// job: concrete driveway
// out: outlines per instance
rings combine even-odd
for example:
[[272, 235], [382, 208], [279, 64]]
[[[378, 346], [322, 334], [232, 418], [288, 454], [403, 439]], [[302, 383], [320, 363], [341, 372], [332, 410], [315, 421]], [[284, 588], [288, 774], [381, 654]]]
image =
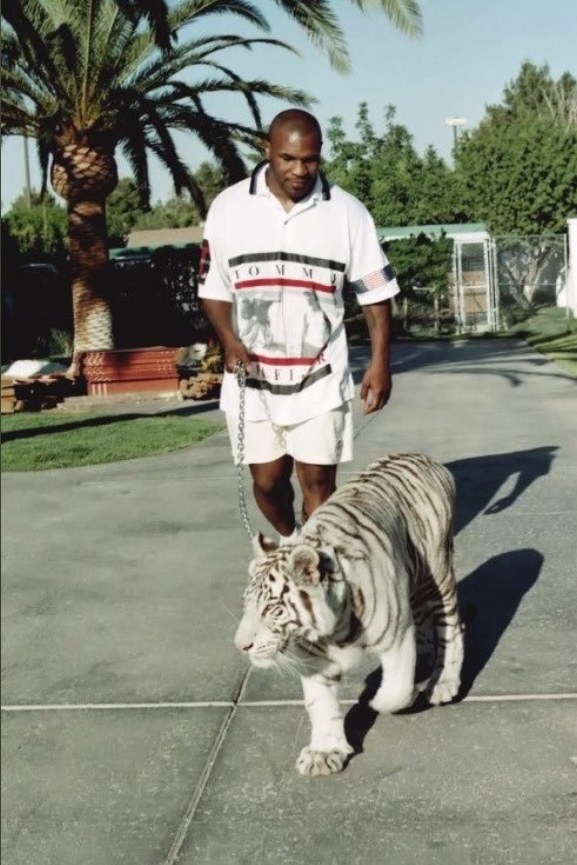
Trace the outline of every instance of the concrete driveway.
[[[3, 475], [2, 570], [2, 860], [5, 865], [414, 865], [569, 865], [577, 860], [577, 381], [519, 342], [486, 339], [451, 345], [443, 342], [394, 345], [395, 396], [380, 415], [357, 418], [356, 458], [341, 480], [388, 451], [419, 450], [442, 460], [455, 473], [458, 489], [457, 562], [462, 605], [477, 610], [468, 636], [462, 699], [451, 706], [373, 718], [357, 702], [370, 669], [349, 678], [345, 690], [348, 735], [358, 751], [343, 774], [326, 779], [303, 779], [293, 765], [309, 734], [298, 680], [249, 670], [231, 642], [239, 615], [250, 549], [238, 512], [236, 478], [224, 432], [195, 447], [164, 456], [83, 469]], [[353, 350], [356, 370], [361, 370], [366, 351]], [[251, 505], [252, 525], [267, 528]], [[176, 403], [161, 410], [187, 411]]]

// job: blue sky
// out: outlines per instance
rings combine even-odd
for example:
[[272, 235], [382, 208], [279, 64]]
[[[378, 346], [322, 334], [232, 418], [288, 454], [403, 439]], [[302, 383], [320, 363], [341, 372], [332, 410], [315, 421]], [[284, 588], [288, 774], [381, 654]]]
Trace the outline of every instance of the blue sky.
[[[312, 108], [325, 130], [332, 115], [342, 116], [346, 133], [354, 135], [359, 102], [367, 101], [375, 130], [382, 131], [384, 109], [389, 103], [397, 107], [397, 121], [408, 128], [420, 153], [431, 144], [443, 158], [450, 160], [453, 131], [444, 124], [445, 117], [465, 117], [468, 129], [476, 127], [484, 115], [486, 105], [500, 102], [505, 85], [516, 78], [524, 59], [539, 65], [547, 63], [555, 79], [567, 70], [577, 78], [577, 1], [569, 0], [421, 0], [425, 34], [419, 39], [411, 39], [396, 31], [383, 14], [372, 12], [363, 14], [348, 0], [332, 0], [346, 34], [353, 68], [347, 76], [339, 75], [272, 0], [258, 0], [257, 4], [271, 23], [272, 35], [293, 45], [300, 52], [298, 57], [277, 48], [262, 47], [250, 52], [236, 50], [226, 55], [226, 62], [245, 77], [258, 77], [305, 90], [318, 99]], [[22, 139], [7, 139], [2, 148], [1, 200], [3, 212], [24, 188], [24, 152]], [[240, 101], [221, 95], [208, 104], [216, 114], [244, 122], [249, 119]], [[229, 16], [215, 16], [207, 27], [207, 33], [227, 32], [260, 35]], [[207, 157], [206, 151], [191, 138], [178, 138], [180, 153], [193, 170]], [[169, 178], [159, 166], [152, 162], [153, 201], [167, 198], [172, 192]], [[269, 98], [260, 102], [265, 123], [287, 105]], [[32, 145], [30, 151], [32, 186], [39, 187], [39, 177]], [[130, 173], [120, 159], [120, 175]]]

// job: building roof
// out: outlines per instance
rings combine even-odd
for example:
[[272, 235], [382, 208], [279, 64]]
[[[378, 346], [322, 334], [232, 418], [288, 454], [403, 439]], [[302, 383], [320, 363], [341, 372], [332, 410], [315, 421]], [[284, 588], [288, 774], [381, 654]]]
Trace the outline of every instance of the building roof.
[[204, 225], [197, 225], [182, 228], [139, 230], [131, 231], [127, 241], [126, 248], [140, 247], [156, 248], [162, 246], [176, 246], [194, 243], [200, 243], [203, 237]]
[[448, 237], [474, 241], [487, 239], [489, 235], [485, 223], [463, 223], [461, 224], [447, 224], [415, 225], [400, 227], [387, 227], [377, 226], [377, 232], [381, 242], [390, 240], [403, 239], [424, 234], [431, 238], [437, 238], [444, 234]]

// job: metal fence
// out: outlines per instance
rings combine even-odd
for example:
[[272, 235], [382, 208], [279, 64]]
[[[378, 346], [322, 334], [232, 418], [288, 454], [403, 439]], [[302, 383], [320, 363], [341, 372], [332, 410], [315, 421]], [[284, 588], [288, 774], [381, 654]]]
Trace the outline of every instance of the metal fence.
[[453, 270], [451, 284], [451, 296], [454, 310], [456, 330], [460, 332], [471, 331], [496, 331], [499, 326], [499, 308], [498, 293], [495, 280], [494, 259], [494, 246], [489, 239], [471, 242], [456, 240], [454, 244], [453, 261]]
[[561, 305], [560, 296], [564, 287], [568, 269], [568, 252], [567, 235], [557, 235], [519, 236], [510, 235], [495, 237], [493, 241], [494, 249], [494, 269], [500, 308], [501, 324], [505, 328], [526, 315], [535, 304]]
[[447, 293], [433, 292], [424, 288], [417, 290], [410, 286], [402, 286], [403, 295], [396, 305], [396, 319], [408, 333], [472, 333], [493, 332], [506, 329], [524, 317], [537, 304], [562, 305], [567, 293], [563, 291], [568, 271], [568, 243], [566, 234], [553, 235], [523, 236], [511, 235], [492, 237], [476, 241], [454, 240], [451, 271], [447, 275]]

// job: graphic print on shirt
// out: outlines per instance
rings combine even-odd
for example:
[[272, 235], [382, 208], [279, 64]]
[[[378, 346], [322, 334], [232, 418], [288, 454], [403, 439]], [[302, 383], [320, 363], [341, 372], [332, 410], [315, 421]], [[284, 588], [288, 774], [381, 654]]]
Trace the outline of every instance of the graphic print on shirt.
[[235, 292], [238, 335], [249, 351], [253, 362], [246, 384], [279, 393], [298, 392], [331, 372], [331, 368], [322, 355], [335, 325], [339, 320], [340, 289], [342, 285], [345, 267], [343, 263], [283, 252], [245, 254], [229, 261], [230, 272]]

